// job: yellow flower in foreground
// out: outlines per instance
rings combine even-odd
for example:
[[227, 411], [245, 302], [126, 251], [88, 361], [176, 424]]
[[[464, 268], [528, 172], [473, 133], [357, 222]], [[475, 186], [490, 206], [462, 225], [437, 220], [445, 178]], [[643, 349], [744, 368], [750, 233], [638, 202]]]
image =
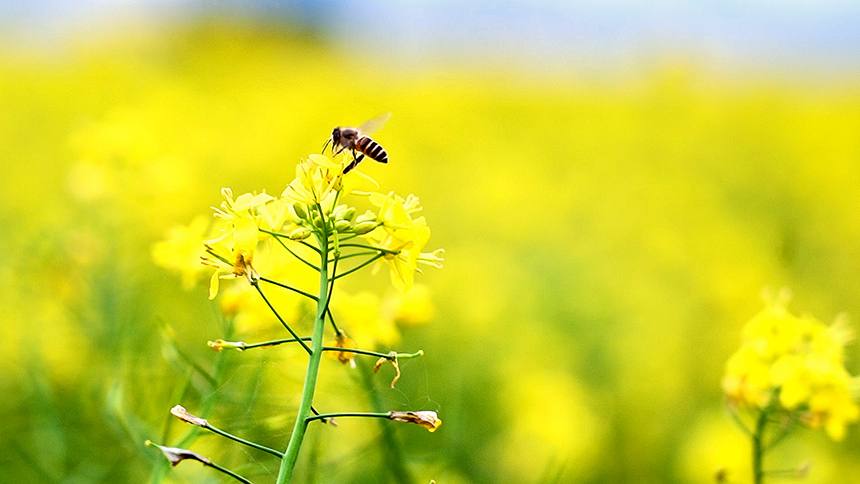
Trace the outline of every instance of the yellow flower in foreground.
[[310, 155], [308, 159], [303, 160], [296, 166], [296, 177], [285, 189], [282, 196], [303, 204], [311, 206], [325, 202], [331, 203], [331, 196], [335, 191], [335, 185], [340, 173], [341, 168], [324, 155]]
[[413, 219], [411, 215], [421, 210], [418, 198], [411, 194], [404, 199], [392, 193], [385, 195], [377, 193], [370, 194], [370, 201], [380, 209], [376, 221], [382, 225], [365, 236], [378, 247], [387, 251], [383, 259], [389, 264], [392, 282], [396, 288], [406, 292], [413, 284], [415, 272], [421, 272], [418, 263], [423, 263], [441, 268], [443, 250], [439, 249], [430, 254], [421, 252], [429, 240], [430, 230], [423, 216]]
[[205, 244], [207, 255], [203, 257], [203, 263], [217, 268], [210, 280], [210, 299], [214, 299], [218, 292], [220, 278], [234, 278], [245, 277], [252, 283], [260, 277], [252, 266], [252, 262], [258, 239], [258, 232], [257, 225], [251, 220], [247, 218], [241, 218], [235, 222], [232, 233], [228, 233], [217, 239]]
[[748, 322], [743, 331], [742, 345], [727, 362], [723, 388], [730, 402], [737, 406], [764, 409], [773, 407], [788, 412], [798, 411], [802, 421], [813, 428], [823, 426], [827, 434], [834, 440], [842, 440], [847, 424], [858, 420], [860, 409], [852, 396], [851, 390], [854, 380], [844, 367], [844, 347], [850, 336], [840, 321], [829, 327], [811, 317], [799, 317], [792, 315], [781, 301], [775, 301]]

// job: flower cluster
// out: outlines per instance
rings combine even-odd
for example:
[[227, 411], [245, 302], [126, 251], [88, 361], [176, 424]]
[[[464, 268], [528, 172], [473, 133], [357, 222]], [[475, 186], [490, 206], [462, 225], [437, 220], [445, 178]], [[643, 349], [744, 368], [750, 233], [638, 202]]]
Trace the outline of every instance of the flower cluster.
[[[422, 210], [417, 196], [400, 197], [392, 192], [385, 194], [375, 192], [376, 182], [356, 169], [343, 175], [343, 165], [324, 155], [311, 154], [296, 166], [296, 175], [279, 197], [263, 193], [246, 193], [235, 197], [229, 187], [222, 190], [224, 201], [215, 211], [215, 221], [207, 227], [205, 220], [196, 219], [191, 226], [173, 229], [166, 240], [155, 245], [153, 255], [158, 264], [181, 273], [187, 287], [196, 280], [201, 268], [199, 261], [215, 269], [210, 278], [210, 299], [218, 296], [222, 279], [245, 279], [253, 284], [259, 276], [256, 268], [264, 266], [266, 275], [283, 275], [302, 288], [302, 284], [294, 279], [307, 279], [296, 267], [296, 260], [306, 260], [314, 254], [305, 239], [321, 234], [334, 235], [331, 242], [340, 251], [353, 250], [352, 256], [371, 255], [375, 273], [385, 261], [389, 268], [393, 285], [405, 295], [414, 284], [414, 275], [421, 272], [420, 263], [441, 268], [443, 249], [427, 253], [422, 252], [430, 236], [430, 230], [424, 217], [414, 215]], [[252, 293], [246, 284], [231, 287], [222, 302], [226, 312], [235, 315], [250, 311], [255, 305], [248, 296]], [[362, 214], [346, 198], [369, 202]], [[272, 244], [280, 244], [289, 251], [286, 257], [282, 251], [271, 251]]]
[[776, 300], [749, 321], [743, 331], [742, 345], [728, 360], [722, 386], [731, 404], [737, 407], [773, 412], [785, 412], [813, 428], [823, 427], [832, 440], [840, 440], [844, 437], [846, 424], [857, 420], [860, 413], [851, 392], [854, 380], [844, 367], [844, 346], [852, 337], [841, 319], [829, 327], [809, 316], [799, 317], [791, 314], [785, 306], [785, 300]]

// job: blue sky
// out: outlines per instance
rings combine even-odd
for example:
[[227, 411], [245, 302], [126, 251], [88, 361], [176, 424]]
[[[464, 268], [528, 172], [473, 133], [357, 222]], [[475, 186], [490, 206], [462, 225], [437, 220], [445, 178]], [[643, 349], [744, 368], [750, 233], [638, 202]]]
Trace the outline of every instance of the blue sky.
[[860, 1], [835, 0], [781, 2], [774, 0], [728, 1], [691, 1], [663, 0], [640, 2], [627, 0], [577, 1], [549, 0], [518, 1], [452, 0], [374, 0], [362, 2], [335, 0], [250, 1], [184, 0], [35, 0], [25, 1], [0, 0], [0, 24], [6, 32], [0, 38], [47, 44], [61, 43], [66, 36], [80, 31], [120, 30], [125, 22], [160, 22], [166, 19], [188, 19], [214, 11], [291, 18], [322, 32], [344, 48], [364, 49], [406, 61], [417, 58], [462, 61], [513, 58], [544, 65], [597, 64], [666, 53], [692, 53], [719, 62], [788, 65], [799, 63], [860, 69]]

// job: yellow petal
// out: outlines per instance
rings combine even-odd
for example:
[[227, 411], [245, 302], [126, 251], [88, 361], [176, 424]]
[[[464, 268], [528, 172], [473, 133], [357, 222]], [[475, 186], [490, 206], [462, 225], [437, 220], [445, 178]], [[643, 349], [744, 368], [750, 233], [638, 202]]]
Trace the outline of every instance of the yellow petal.
[[256, 247], [258, 240], [258, 228], [255, 222], [248, 218], [242, 218], [237, 220], [234, 229], [234, 242], [236, 247], [252, 253]]
[[330, 160], [327, 156], [319, 154], [310, 154], [308, 157], [310, 160], [319, 165], [330, 170], [339, 171], [341, 170], [341, 167], [337, 164]]
[[215, 271], [210, 279], [209, 294], [209, 299], [212, 300], [217, 296], [219, 289], [219, 275], [220, 275], [219, 271]]

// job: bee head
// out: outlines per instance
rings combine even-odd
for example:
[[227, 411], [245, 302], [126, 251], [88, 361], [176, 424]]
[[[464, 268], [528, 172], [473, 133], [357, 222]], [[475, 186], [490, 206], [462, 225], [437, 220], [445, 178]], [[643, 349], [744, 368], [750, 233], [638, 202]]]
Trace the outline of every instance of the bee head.
[[333, 129], [331, 137], [332, 142], [336, 145], [339, 143], [341, 136], [341, 127], [337, 127]]

